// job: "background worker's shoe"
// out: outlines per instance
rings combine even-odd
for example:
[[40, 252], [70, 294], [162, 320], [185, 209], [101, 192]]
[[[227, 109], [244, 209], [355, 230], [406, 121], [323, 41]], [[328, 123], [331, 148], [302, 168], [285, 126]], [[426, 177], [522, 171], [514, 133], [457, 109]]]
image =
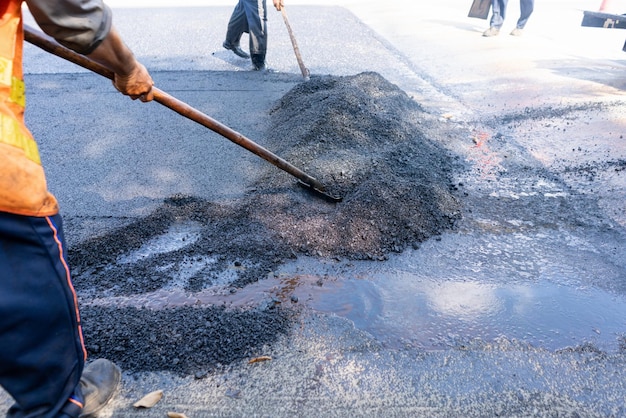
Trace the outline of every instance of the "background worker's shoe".
[[249, 57], [251, 56], [241, 49], [239, 45], [232, 45], [224, 41], [223, 46], [225, 49], [230, 50], [240, 57], [245, 58], [251, 58]]
[[517, 28], [513, 29], [510, 35], [515, 36], [521, 36], [523, 33], [523, 29], [515, 27]]
[[265, 56], [260, 54], [252, 54], [251, 59], [253, 65], [253, 69], [256, 71], [265, 71], [266, 69], [265, 60]]
[[79, 417], [84, 418], [92, 416], [101, 410], [111, 401], [118, 391], [121, 381], [121, 370], [111, 361], [104, 359], [98, 359], [89, 364], [84, 368], [82, 376], [80, 380], [80, 386], [84, 399], [84, 407]]
[[259, 63], [257, 64], [253, 64], [253, 68], [255, 71], [259, 71], [263, 72], [267, 71], [267, 67], [266, 67], [265, 63]]
[[496, 27], [491, 27], [484, 32], [483, 32], [482, 36], [487, 37], [491, 37], [499, 35], [500, 29]]

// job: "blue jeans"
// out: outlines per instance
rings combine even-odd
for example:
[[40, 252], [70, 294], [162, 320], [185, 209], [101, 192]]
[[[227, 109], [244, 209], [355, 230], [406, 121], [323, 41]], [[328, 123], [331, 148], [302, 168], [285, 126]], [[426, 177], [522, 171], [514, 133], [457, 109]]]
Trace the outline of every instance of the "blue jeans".
[[[502, 26], [505, 19], [508, 0], [492, 0], [492, 15], [490, 25], [492, 27], [500, 28]], [[520, 16], [517, 22], [516, 27], [520, 29], [524, 28], [534, 8], [534, 0], [520, 0]]]
[[28, 217], [0, 212], [0, 385], [15, 399], [15, 404], [9, 409], [7, 417], [14, 418], [49, 417], [77, 417], [82, 409], [83, 401], [79, 383], [86, 357], [81, 331], [76, 298], [65, 257], [66, 253], [61, 219], [60, 215], [48, 217]]

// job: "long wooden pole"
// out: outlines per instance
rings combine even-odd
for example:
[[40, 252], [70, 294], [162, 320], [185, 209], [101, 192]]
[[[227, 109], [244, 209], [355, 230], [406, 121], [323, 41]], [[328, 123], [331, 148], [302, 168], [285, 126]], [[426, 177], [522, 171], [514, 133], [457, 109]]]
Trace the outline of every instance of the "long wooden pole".
[[[185, 117], [194, 121], [206, 127], [264, 159], [279, 168], [299, 179], [301, 183], [332, 201], [340, 201], [341, 198], [330, 196], [325, 191], [325, 186], [319, 181], [263, 147], [225, 125], [183, 102], [153, 86], [154, 100]], [[52, 38], [24, 24], [24, 37], [26, 41], [44, 50], [94, 72], [113, 81], [114, 75], [112, 71], [98, 63], [59, 44]]]
[[310, 77], [310, 72], [306, 67], [303, 61], [296, 39], [290, 24], [288, 18], [285, 7], [282, 5], [281, 10], [282, 16], [289, 34], [290, 38], [298, 64], [300, 68], [302, 75], [307, 82]]

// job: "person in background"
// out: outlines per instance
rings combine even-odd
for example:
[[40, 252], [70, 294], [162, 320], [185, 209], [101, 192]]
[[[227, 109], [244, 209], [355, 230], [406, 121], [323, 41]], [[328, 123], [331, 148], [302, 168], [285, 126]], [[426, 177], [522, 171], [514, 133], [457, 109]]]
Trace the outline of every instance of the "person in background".
[[[98, 359], [86, 365], [87, 353], [84, 344], [76, 296], [71, 281], [61, 215], [56, 198], [48, 191], [37, 145], [24, 120], [25, 98], [22, 63], [23, 37], [22, 0], [0, 0], [0, 384], [15, 401], [6, 414], [10, 418], [26, 417], [67, 418], [88, 416], [103, 408], [117, 391], [121, 380], [121, 371], [115, 364], [105, 359]], [[145, 102], [153, 99], [152, 78], [144, 66], [137, 61], [112, 24], [112, 11], [100, 0], [24, 0], [40, 28], [61, 44], [102, 64], [115, 73], [113, 84], [123, 94]]]
[[[483, 32], [483, 37], [492, 37], [498, 35], [505, 19], [506, 11], [508, 0], [492, 0], [492, 14], [490, 22], [490, 28]], [[520, 16], [515, 27], [510, 34], [514, 36], [521, 36], [524, 28], [534, 9], [534, 0], [520, 0]]]
[[[223, 44], [224, 48], [232, 51], [237, 55], [243, 58], [251, 58], [253, 69], [258, 71], [265, 70], [266, 66], [265, 62], [267, 47], [267, 15], [266, 0], [239, 0], [233, 11], [228, 24], [226, 38]], [[249, 34], [249, 54], [242, 50], [240, 46], [241, 37], [244, 32]], [[273, 0], [274, 6], [279, 12], [283, 5], [283, 0]]]

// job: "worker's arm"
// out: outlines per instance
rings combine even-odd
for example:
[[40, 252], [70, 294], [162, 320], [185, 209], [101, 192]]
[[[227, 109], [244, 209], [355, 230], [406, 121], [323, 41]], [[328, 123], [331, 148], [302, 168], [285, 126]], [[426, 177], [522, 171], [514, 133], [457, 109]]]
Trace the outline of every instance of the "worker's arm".
[[152, 88], [153, 82], [146, 68], [136, 60], [131, 50], [125, 45], [116, 29], [112, 26], [112, 11], [100, 0], [25, 0], [31, 13], [42, 30], [61, 44], [98, 62], [113, 71], [115, 75], [113, 83], [118, 90], [134, 99], [139, 98], [143, 101], [152, 100]]
[[133, 100], [138, 98], [145, 102], [153, 99], [152, 87], [154, 83], [146, 68], [136, 60], [132, 52], [123, 42], [116, 29], [112, 27], [108, 35], [92, 53], [88, 54], [89, 58], [105, 66], [114, 72], [115, 76], [113, 82], [114, 86], [121, 92], [126, 95], [130, 96]]

